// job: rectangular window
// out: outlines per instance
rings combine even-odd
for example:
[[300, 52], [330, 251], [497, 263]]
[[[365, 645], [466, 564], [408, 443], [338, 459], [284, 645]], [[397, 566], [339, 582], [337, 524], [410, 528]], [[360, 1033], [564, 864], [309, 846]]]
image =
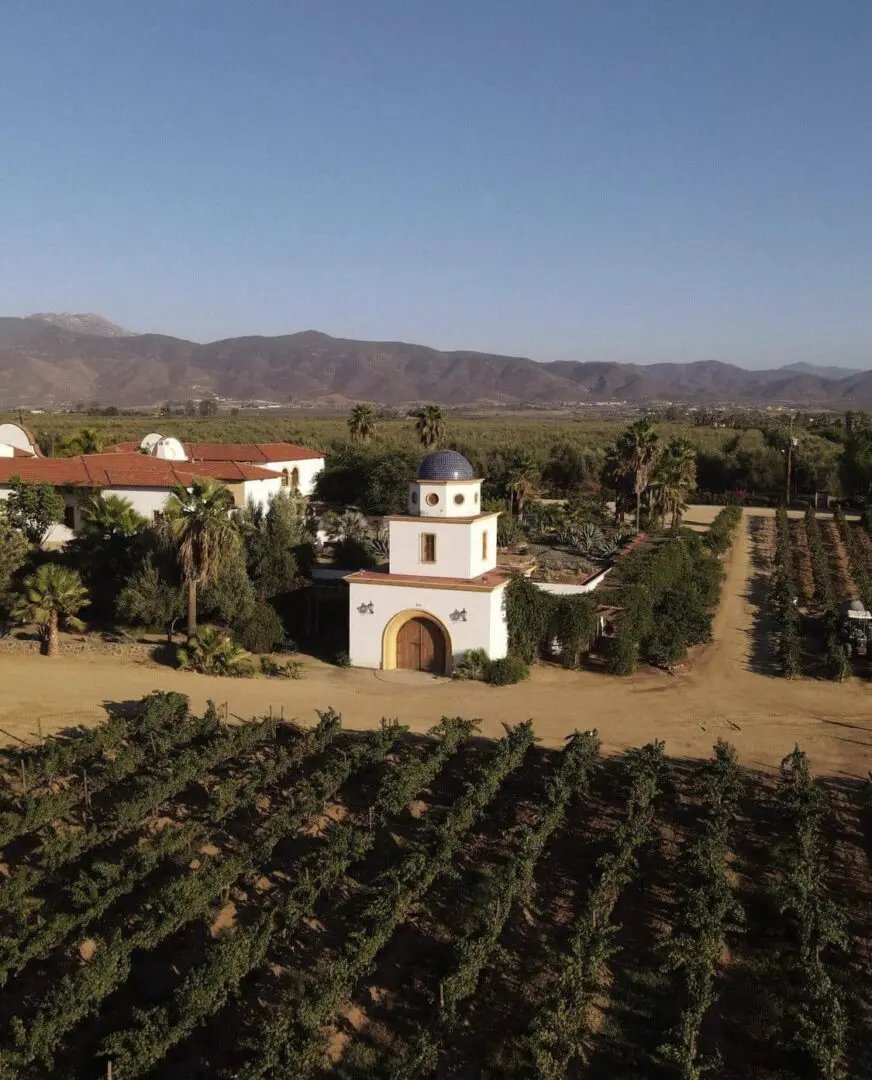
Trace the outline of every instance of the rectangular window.
[[64, 525], [71, 530], [75, 530], [75, 508], [72, 506], [65, 506], [64, 513]]
[[421, 550], [420, 559], [422, 563], [436, 563], [436, 535], [431, 533], [423, 533], [421, 536]]
[[486, 529], [482, 534], [482, 559], [485, 560], [489, 559], [488, 550], [488, 532]]

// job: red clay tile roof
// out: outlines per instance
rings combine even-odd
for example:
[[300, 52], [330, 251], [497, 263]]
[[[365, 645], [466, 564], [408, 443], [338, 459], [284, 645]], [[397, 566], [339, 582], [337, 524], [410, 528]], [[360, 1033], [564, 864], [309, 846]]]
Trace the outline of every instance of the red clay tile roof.
[[[314, 460], [324, 458], [323, 454], [295, 444], [285, 443], [251, 443], [247, 444], [196, 442], [182, 444], [186, 454], [191, 461], [206, 461], [219, 462], [223, 461], [259, 464], [299, 460]], [[135, 442], [123, 442], [108, 448], [106, 452], [116, 454], [139, 453], [141, 444]]]
[[510, 581], [510, 576], [496, 571], [490, 571], [469, 579], [463, 578], [430, 576], [390, 573], [384, 569], [356, 571], [346, 576], [345, 580], [351, 583], [359, 583], [389, 585], [411, 585], [425, 587], [468, 589], [474, 591], [491, 591]]
[[16, 474], [24, 480], [49, 482], [57, 486], [169, 488], [179, 483], [189, 483], [194, 476], [209, 477], [231, 483], [267, 479], [281, 479], [281, 473], [244, 463], [228, 462], [174, 462], [139, 454], [108, 453], [53, 459], [0, 459], [0, 484], [8, 483]]
[[229, 461], [246, 462], [255, 464], [287, 461], [321, 459], [324, 455], [318, 452], [291, 443], [266, 443], [232, 444], [196, 442], [183, 444], [185, 452], [192, 461]]

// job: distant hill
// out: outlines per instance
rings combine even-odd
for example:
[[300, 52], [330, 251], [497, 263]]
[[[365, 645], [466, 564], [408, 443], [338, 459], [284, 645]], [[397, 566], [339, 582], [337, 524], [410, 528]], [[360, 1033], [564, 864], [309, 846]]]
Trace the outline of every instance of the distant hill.
[[56, 313], [35, 313], [26, 317], [54, 325], [60, 328], [87, 335], [106, 337], [127, 337], [134, 336], [134, 332], [123, 328], [96, 314]]
[[[339, 339], [313, 330], [277, 337], [240, 337], [204, 344], [153, 334], [106, 333], [114, 325], [98, 316], [44, 316], [0, 319], [0, 406], [41, 405], [51, 396], [56, 402], [94, 401], [129, 406], [214, 395], [235, 400], [290, 401], [338, 408], [360, 399], [393, 406], [429, 401], [453, 405], [568, 405], [605, 401], [764, 404], [791, 404], [834, 408], [872, 406], [872, 372], [824, 375], [797, 365], [769, 371], [751, 371], [719, 362], [640, 365], [609, 362], [568, 362], [538, 363], [528, 358], [467, 351], [446, 352], [416, 344]], [[100, 332], [83, 332], [91, 318], [96, 319]]]
[[800, 372], [819, 376], [826, 379], [833, 379], [844, 378], [862, 373], [860, 369], [812, 364], [800, 361], [783, 366], [778, 370]]

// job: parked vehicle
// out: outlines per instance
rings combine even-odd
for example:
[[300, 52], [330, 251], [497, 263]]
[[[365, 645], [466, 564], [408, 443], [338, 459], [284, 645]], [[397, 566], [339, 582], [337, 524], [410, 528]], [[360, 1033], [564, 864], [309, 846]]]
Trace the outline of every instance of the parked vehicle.
[[853, 654], [860, 656], [866, 656], [869, 643], [872, 639], [872, 615], [859, 599], [842, 601], [839, 605], [839, 621], [838, 626], [839, 638], [843, 643], [849, 657]]

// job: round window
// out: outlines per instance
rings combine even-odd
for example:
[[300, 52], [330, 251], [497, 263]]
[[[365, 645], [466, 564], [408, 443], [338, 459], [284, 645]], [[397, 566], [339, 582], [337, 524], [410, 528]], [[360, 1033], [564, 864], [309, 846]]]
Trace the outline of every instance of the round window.
[[427, 505], [434, 506], [438, 504], [439, 500], [439, 496], [435, 492], [431, 492], [426, 498]]
[[465, 496], [461, 493], [459, 493], [454, 496], [454, 503], [458, 505], [462, 505], [465, 500]]

